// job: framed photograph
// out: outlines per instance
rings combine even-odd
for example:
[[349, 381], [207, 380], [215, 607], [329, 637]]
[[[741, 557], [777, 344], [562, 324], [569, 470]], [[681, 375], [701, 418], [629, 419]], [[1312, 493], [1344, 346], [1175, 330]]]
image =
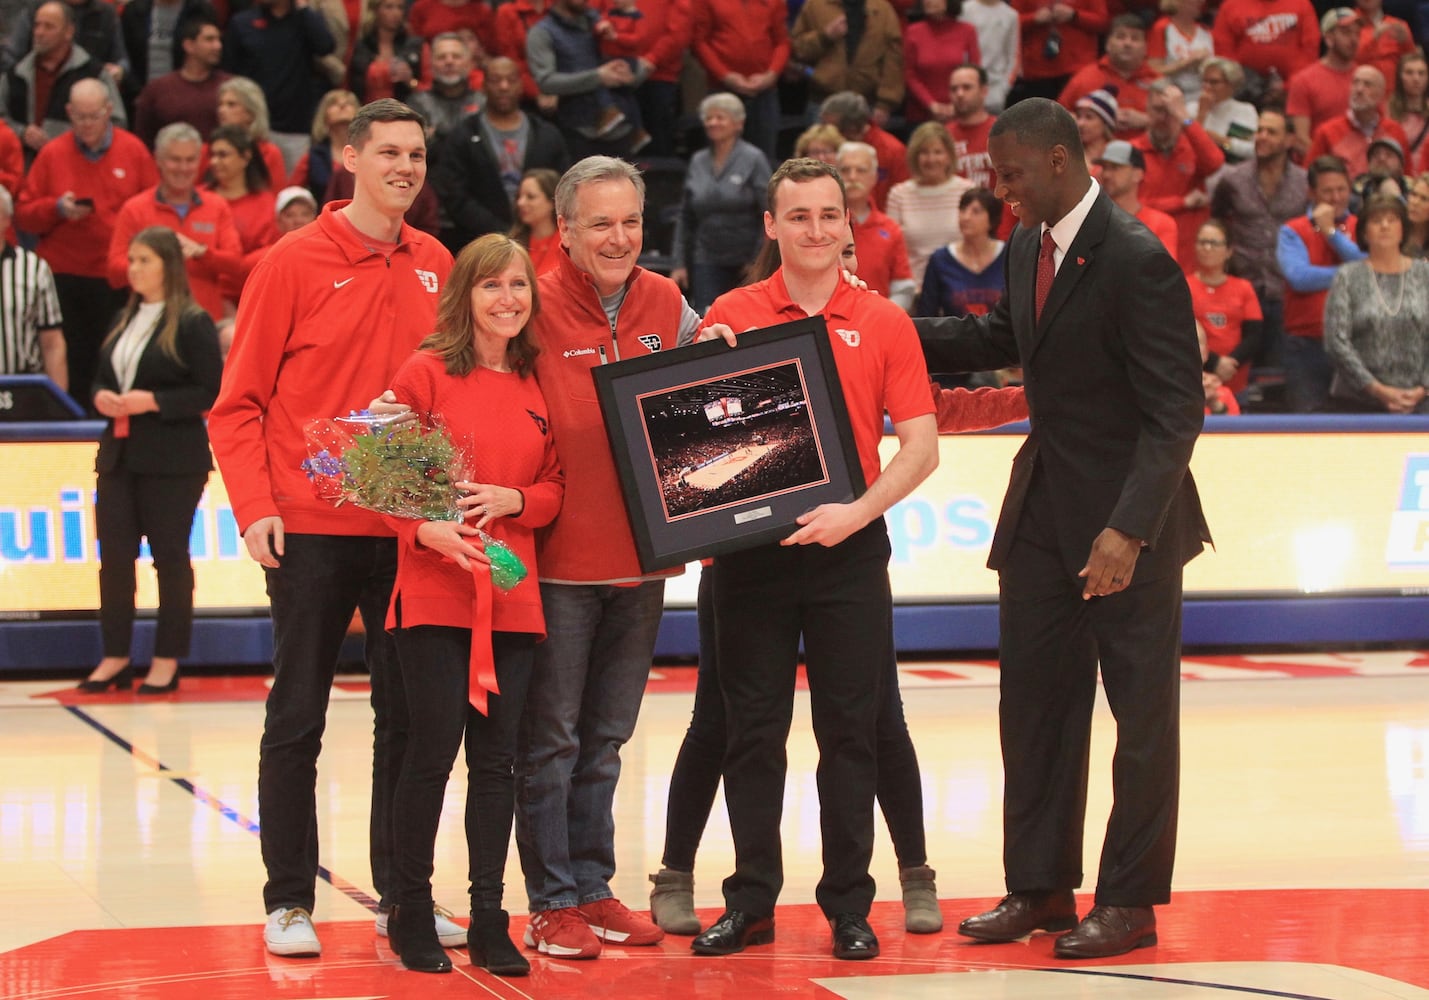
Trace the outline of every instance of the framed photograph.
[[643, 572], [780, 540], [793, 531], [796, 517], [823, 503], [852, 501], [866, 489], [824, 319], [812, 318], [738, 334], [739, 346], [731, 350], [721, 339], [596, 367], [592, 371]]

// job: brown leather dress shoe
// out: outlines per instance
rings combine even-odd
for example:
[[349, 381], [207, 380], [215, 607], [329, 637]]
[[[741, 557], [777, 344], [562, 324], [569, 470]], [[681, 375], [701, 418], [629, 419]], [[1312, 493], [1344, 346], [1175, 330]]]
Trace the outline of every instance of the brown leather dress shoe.
[[959, 933], [983, 942], [996, 943], [1015, 941], [1038, 930], [1061, 931], [1073, 928], [1077, 923], [1076, 906], [1073, 893], [1069, 890], [1009, 893], [995, 908], [964, 920], [958, 926]]
[[1059, 938], [1054, 947], [1055, 957], [1077, 959], [1109, 957], [1126, 953], [1138, 948], [1152, 946], [1157, 943], [1156, 924], [1153, 907], [1125, 907], [1097, 905], [1073, 931]]

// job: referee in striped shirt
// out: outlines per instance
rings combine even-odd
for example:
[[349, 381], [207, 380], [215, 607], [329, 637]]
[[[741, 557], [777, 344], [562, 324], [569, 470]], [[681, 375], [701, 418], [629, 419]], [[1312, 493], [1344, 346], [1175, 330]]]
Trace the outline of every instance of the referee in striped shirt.
[[[10, 244], [7, 239], [0, 251], [0, 374], [46, 374], [63, 390], [69, 391], [65, 341], [63, 337], [61, 313], [52, 273], [47, 263], [35, 253]], [[9, 233], [13, 214], [13, 202], [9, 192], [0, 187], [0, 232]], [[77, 392], [87, 396], [88, 387], [76, 387]]]

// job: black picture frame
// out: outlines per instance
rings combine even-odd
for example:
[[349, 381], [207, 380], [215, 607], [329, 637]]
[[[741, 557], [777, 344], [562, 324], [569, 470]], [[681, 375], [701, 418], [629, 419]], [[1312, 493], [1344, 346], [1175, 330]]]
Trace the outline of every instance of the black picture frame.
[[592, 372], [643, 573], [780, 540], [792, 532], [797, 517], [820, 504], [852, 501], [866, 489], [841, 384], [822, 315], [739, 334], [736, 349], [716, 340], [592, 368]]

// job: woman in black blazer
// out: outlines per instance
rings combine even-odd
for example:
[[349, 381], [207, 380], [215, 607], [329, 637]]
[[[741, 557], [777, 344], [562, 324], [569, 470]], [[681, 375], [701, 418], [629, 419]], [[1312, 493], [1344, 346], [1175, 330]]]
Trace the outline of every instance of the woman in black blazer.
[[147, 535], [158, 581], [159, 607], [152, 663], [139, 694], [159, 694], [177, 690], [178, 658], [189, 653], [194, 578], [189, 556], [189, 540], [194, 514], [213, 465], [203, 416], [217, 396], [222, 366], [214, 323], [190, 295], [181, 246], [175, 233], [166, 227], [150, 227], [137, 234], [128, 248], [130, 299], [101, 349], [93, 396], [96, 410], [108, 419], [97, 454], [96, 532], [100, 546], [100, 612], [104, 658], [79, 689], [91, 692], [130, 688], [134, 671], [129, 659], [140, 539]]

